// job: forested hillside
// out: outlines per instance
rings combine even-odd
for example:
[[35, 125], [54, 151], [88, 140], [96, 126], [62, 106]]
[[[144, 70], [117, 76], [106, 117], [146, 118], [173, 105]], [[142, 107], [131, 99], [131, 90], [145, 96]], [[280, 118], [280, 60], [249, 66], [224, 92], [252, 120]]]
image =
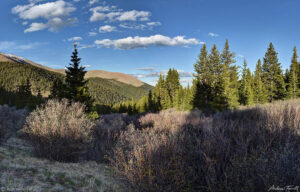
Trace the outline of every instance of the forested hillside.
[[[58, 79], [63, 80], [64, 76], [62, 74], [50, 71], [34, 66], [20, 63], [0, 62], [0, 87], [2, 88], [2, 92], [6, 91], [6, 94], [2, 94], [2, 98], [5, 95], [10, 95], [18, 91], [18, 87], [23, 84], [28, 80], [30, 81], [32, 93], [36, 95], [40, 89], [40, 91], [44, 96], [48, 96], [50, 92], [50, 89], [53, 83], [54, 79]], [[112, 105], [119, 102], [128, 100], [133, 99], [137, 100], [146, 95], [153, 88], [147, 84], [137, 87], [113, 80], [98, 78], [88, 78], [88, 84], [89, 92], [96, 104]], [[0, 98], [3, 102], [8, 99]], [[10, 104], [14, 103], [10, 98]]]
[[0, 86], [8, 91], [16, 91], [17, 87], [21, 84], [21, 81], [25, 81], [29, 79], [32, 86], [32, 91], [35, 92], [39, 89], [43, 92], [45, 92], [49, 91], [53, 81], [56, 78], [63, 79], [63, 75], [53, 72], [40, 68], [31, 65], [18, 63], [0, 62]]
[[89, 78], [88, 80], [89, 94], [95, 99], [95, 103], [100, 104], [105, 104], [112, 105], [121, 101], [124, 101], [132, 99], [137, 100], [144, 96], [148, 94], [149, 90], [153, 90], [153, 87], [147, 84], [145, 84], [139, 87], [137, 87], [113, 80], [98, 78]]

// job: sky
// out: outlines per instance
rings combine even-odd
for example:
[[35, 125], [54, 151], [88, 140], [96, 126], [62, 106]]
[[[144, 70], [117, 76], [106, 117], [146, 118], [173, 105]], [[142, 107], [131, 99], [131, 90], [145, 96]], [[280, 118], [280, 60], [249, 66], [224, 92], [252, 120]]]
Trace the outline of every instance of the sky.
[[178, 70], [183, 84], [191, 83], [193, 70], [193, 66], [204, 42], [210, 50], [214, 42], [221, 52], [228, 37], [230, 48], [236, 55], [236, 64], [242, 66], [244, 58], [253, 72], [258, 59], [263, 58], [269, 44], [273, 42], [283, 69], [289, 68], [294, 45], [300, 47], [300, 0], [294, 0], [111, 0], [107, 1], [97, 0], [5, 0], [0, 2], [0, 52], [13, 54], [24, 57], [33, 61], [52, 68], [63, 68], [69, 64], [74, 42], [78, 42], [79, 55], [82, 59], [82, 64], [88, 70], [103, 70], [130, 74], [147, 83], [154, 85], [160, 72], [164, 74], [170, 67]]

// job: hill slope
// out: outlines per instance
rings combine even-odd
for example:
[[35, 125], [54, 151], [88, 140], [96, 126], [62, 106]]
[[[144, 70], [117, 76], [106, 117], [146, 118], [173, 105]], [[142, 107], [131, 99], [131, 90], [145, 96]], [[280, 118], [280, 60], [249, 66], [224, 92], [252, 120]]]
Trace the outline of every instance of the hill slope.
[[[122, 73], [105, 71], [103, 70], [91, 70], [93, 71], [88, 71], [86, 75], [86, 78], [91, 78], [96, 77], [104, 79], [112, 79], [120, 82], [138, 87], [142, 86], [146, 83], [144, 83], [138, 79], [130, 75]], [[29, 60], [22, 57], [10, 54], [0, 53], [0, 62], [5, 62], [16, 63], [27, 64], [54, 72], [65, 74], [65, 70], [63, 69], [55, 69], [48, 67], [44, 66]]]
[[[41, 67], [40, 67], [26, 63], [21, 63], [7, 60], [6, 62], [0, 62], [0, 87], [1, 87], [8, 91], [16, 91], [18, 85], [23, 81], [29, 78], [32, 85], [32, 90], [35, 94], [39, 88], [45, 96], [49, 95], [50, 88], [54, 79], [62, 79], [65, 77], [60, 73], [54, 72]], [[141, 86], [137, 87], [133, 85], [127, 84], [113, 79], [97, 78], [88, 78], [88, 83], [89, 91], [93, 98], [97, 104], [105, 104], [112, 105], [112, 104], [131, 99], [138, 99], [147, 94], [149, 90], [154, 88], [152, 86], [145, 84]]]

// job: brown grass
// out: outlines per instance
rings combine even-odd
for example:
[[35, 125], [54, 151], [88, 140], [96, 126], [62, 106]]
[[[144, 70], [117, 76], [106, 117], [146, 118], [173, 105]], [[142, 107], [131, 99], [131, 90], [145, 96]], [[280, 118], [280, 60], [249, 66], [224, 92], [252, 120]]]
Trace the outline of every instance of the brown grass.
[[48, 101], [45, 105], [37, 109], [28, 116], [23, 130], [28, 139], [33, 145], [38, 156], [60, 161], [77, 161], [86, 151], [87, 145], [91, 142], [92, 138], [91, 130], [94, 125], [93, 121], [90, 120], [85, 113], [85, 106], [79, 103], [73, 103], [70, 105], [66, 99], [61, 101], [53, 100]]
[[[299, 185], [300, 177], [300, 155], [299, 151], [300, 141], [300, 100], [288, 101], [238, 110], [234, 112], [222, 112], [210, 117], [205, 117], [199, 112], [185, 112], [165, 111], [158, 114], [149, 114], [140, 118], [139, 123], [132, 123], [125, 129], [119, 130], [120, 134], [116, 136], [113, 152], [109, 158], [116, 171], [129, 181], [137, 191], [266, 191], [273, 185], [278, 186]], [[111, 125], [111, 129], [117, 130], [119, 125]]]
[[[233, 112], [225, 111], [206, 118], [200, 111], [184, 112], [177, 112], [173, 110], [163, 111], [157, 114], [152, 113], [144, 115], [131, 116], [120, 114], [105, 115], [95, 124], [84, 115], [84, 106], [77, 103], [69, 105], [65, 99], [61, 102], [52, 100], [32, 113], [27, 119], [24, 131], [35, 152], [40, 156], [61, 161], [73, 161], [80, 160], [79, 156], [84, 159], [88, 149], [87, 158], [101, 162], [109, 162], [117, 175], [126, 180], [135, 191], [236, 191], [267, 191], [272, 186], [300, 186], [300, 100], [282, 101], [270, 104], [238, 109]], [[22, 124], [21, 112], [16, 112], [14, 108], [0, 108], [0, 125], [7, 127], [14, 127], [15, 122]], [[63, 177], [64, 185], [69, 182], [69, 176], [58, 174], [56, 178]], [[62, 164], [65, 166], [72, 169], [72, 164]], [[98, 185], [93, 185], [93, 189], [97, 190]], [[76, 182], [81, 180], [80, 176], [79, 179], [73, 178]], [[2, 155], [7, 156], [0, 151], [0, 160]], [[89, 170], [98, 165], [94, 164]], [[75, 184], [74, 189], [80, 186]], [[24, 173], [19, 171], [14, 173]]]

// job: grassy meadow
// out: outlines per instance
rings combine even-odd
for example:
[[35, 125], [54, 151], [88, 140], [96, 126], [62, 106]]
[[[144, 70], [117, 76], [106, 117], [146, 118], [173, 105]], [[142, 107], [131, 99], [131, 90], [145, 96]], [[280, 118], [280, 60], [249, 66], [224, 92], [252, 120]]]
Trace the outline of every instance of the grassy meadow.
[[130, 116], [126, 114], [112, 114], [101, 116], [99, 120], [90, 120], [84, 112], [84, 105], [77, 103], [69, 105], [66, 100], [59, 101], [51, 100], [31, 113], [6, 106], [0, 106], [0, 131], [1, 135], [0, 156], [0, 167], [1, 171], [0, 184], [1, 189], [16, 191], [21, 188], [26, 190], [47, 191], [266, 191], [273, 186], [298, 186], [300, 179], [300, 100], [279, 101], [269, 104], [240, 108], [234, 111], [224, 111], [207, 117], [200, 111], [183, 112], [172, 109], [154, 113], [141, 114]]

